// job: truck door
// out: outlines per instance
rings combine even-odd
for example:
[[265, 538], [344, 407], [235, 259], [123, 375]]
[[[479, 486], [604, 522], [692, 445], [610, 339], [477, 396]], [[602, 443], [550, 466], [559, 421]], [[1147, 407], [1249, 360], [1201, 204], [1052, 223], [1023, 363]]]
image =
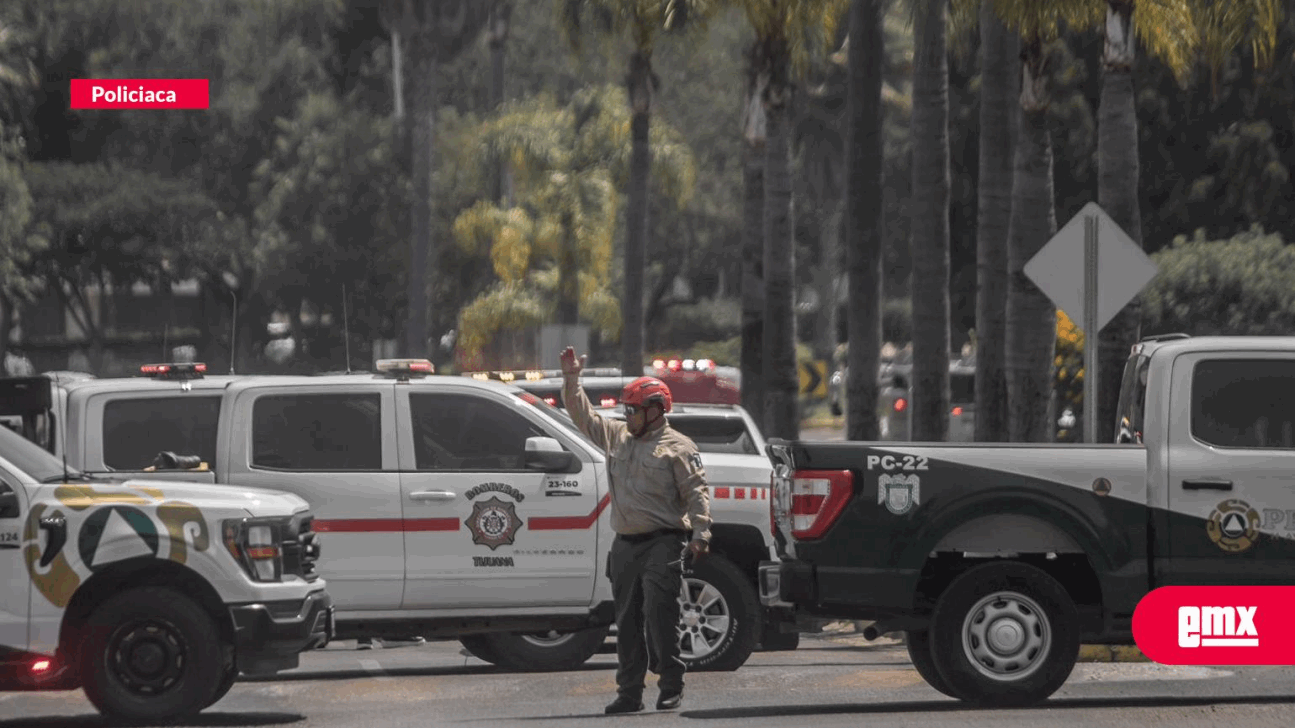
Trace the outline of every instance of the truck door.
[[317, 565], [340, 611], [398, 609], [403, 595], [404, 569], [403, 517], [395, 437], [395, 417], [391, 382], [359, 382], [342, 387], [327, 384], [278, 387], [273, 383], [250, 386], [237, 394], [233, 411], [234, 422], [228, 446], [230, 465], [225, 482], [296, 493], [308, 502], [315, 516], [314, 529], [319, 535], [323, 552]]
[[16, 652], [27, 650], [29, 643], [30, 580], [26, 571], [22, 549], [23, 527], [26, 510], [26, 493], [19, 481], [0, 468], [0, 663], [5, 662], [7, 657], [16, 657]]
[[594, 584], [599, 496], [593, 463], [581, 461], [579, 473], [547, 473], [526, 466], [526, 439], [545, 436], [568, 442], [569, 436], [547, 428], [543, 420], [519, 399], [429, 383], [397, 387], [402, 483], [405, 513], [406, 588], [403, 609], [580, 606], [590, 603]]
[[1243, 585], [1288, 584], [1295, 581], [1295, 495], [1290, 473], [1295, 472], [1295, 354], [1263, 352], [1181, 354], [1172, 368], [1168, 426], [1168, 514], [1156, 547], [1168, 549], [1167, 583], [1187, 585]]

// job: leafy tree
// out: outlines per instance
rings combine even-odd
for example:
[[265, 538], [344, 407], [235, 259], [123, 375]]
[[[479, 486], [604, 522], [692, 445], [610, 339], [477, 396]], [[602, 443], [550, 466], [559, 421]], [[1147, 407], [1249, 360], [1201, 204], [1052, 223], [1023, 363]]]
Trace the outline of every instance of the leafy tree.
[[[497, 331], [534, 327], [550, 318], [544, 291], [557, 287], [556, 319], [561, 324], [575, 324], [582, 312], [604, 335], [619, 335], [622, 314], [614, 296], [609, 272], [618, 207], [617, 191], [634, 172], [631, 116], [623, 88], [608, 86], [583, 90], [566, 106], [558, 109], [551, 97], [544, 96], [509, 105], [499, 117], [486, 123], [478, 134], [476, 159], [489, 166], [510, 159], [515, 172], [518, 207], [507, 208], [484, 198], [460, 214], [453, 227], [459, 245], [472, 252], [488, 250], [499, 283], [462, 311], [462, 346], [467, 354], [475, 356]], [[671, 127], [659, 124], [653, 128], [649, 149], [657, 160], [653, 176], [676, 204], [682, 204], [691, 195], [696, 173], [691, 152]], [[534, 258], [543, 257], [557, 263], [555, 272], [532, 271]]]
[[0, 122], [0, 377], [6, 374], [4, 366], [16, 307], [19, 303], [28, 301], [38, 282], [28, 274], [32, 257], [43, 249], [45, 242], [32, 224], [34, 203], [24, 175], [24, 157], [20, 139]]
[[652, 162], [650, 144], [653, 100], [660, 82], [651, 62], [659, 34], [688, 25], [700, 25], [719, 8], [718, 0], [557, 0], [569, 42], [579, 52], [582, 46], [581, 36], [592, 29], [614, 36], [628, 35], [632, 44], [625, 81], [628, 102], [632, 111], [631, 132], [633, 148], [628, 182], [622, 311], [624, 322], [621, 332], [621, 369], [628, 372], [640, 370], [644, 357], [645, 326], [643, 313], [645, 254], [648, 231], [648, 183]]
[[765, 130], [765, 164], [763, 174], [764, 301], [763, 342], [764, 429], [774, 437], [794, 438], [799, 429], [796, 360], [795, 280], [796, 273], [791, 213], [792, 187], [790, 155], [792, 113], [798, 81], [804, 77], [811, 54], [823, 52], [835, 40], [836, 27], [848, 5], [848, 0], [736, 0], [757, 35], [752, 58], [756, 70]]
[[1182, 332], [1192, 335], [1288, 335], [1295, 327], [1295, 248], [1284, 242], [1280, 235], [1265, 232], [1259, 225], [1224, 240], [1209, 240], [1202, 230], [1190, 237], [1177, 235], [1172, 244], [1151, 256], [1158, 266], [1159, 273], [1143, 292], [1143, 313], [1146, 334]]

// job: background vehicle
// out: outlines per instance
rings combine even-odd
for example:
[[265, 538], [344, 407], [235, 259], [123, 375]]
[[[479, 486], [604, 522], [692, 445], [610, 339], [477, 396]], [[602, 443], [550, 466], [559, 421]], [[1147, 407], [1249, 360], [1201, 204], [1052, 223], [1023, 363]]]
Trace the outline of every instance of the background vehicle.
[[1166, 337], [1148, 339], [1135, 346], [1124, 371], [1119, 406], [1121, 444], [963, 444], [930, 445], [769, 441], [775, 469], [773, 509], [779, 559], [760, 567], [763, 601], [821, 617], [878, 620], [870, 635], [904, 629], [914, 666], [934, 688], [961, 700], [998, 705], [1034, 703], [1051, 695], [1070, 675], [1081, 643], [1133, 645], [1132, 614], [1142, 596], [1165, 585], [1284, 584], [1295, 578], [1295, 526], [1287, 516], [1295, 506], [1287, 475], [1295, 461], [1295, 337]]
[[167, 721], [193, 716], [225, 695], [239, 674], [269, 674], [298, 667], [300, 651], [324, 646], [332, 636], [332, 607], [325, 583], [314, 567], [320, 551], [306, 502], [296, 496], [253, 488], [214, 490], [189, 483], [98, 478], [75, 471], [35, 444], [0, 427], [0, 690], [65, 690], [83, 688], [91, 703], [103, 714], [126, 721]]
[[[670, 387], [673, 401], [679, 403], [740, 404], [740, 385], [734, 377], [722, 372], [712, 360], [664, 359], [645, 367], [641, 375], [625, 376], [618, 367], [591, 367], [584, 370], [582, 383], [590, 400], [595, 406], [612, 407], [618, 405], [624, 386], [639, 376], [656, 376]], [[467, 372], [463, 375], [483, 380], [496, 380], [514, 384], [540, 397], [549, 405], [563, 409], [561, 400], [562, 376], [560, 369], [530, 370]]]
[[[515, 669], [568, 669], [582, 664], [601, 647], [614, 620], [606, 563], [609, 540], [606, 458], [562, 415], [519, 387], [460, 376], [428, 376], [429, 362], [379, 361], [380, 372], [314, 376], [206, 377], [193, 366], [154, 367], [148, 376], [64, 384], [69, 462], [90, 472], [191, 480], [212, 484], [265, 487], [296, 493], [310, 503], [330, 547], [319, 565], [336, 603], [339, 638], [421, 635], [429, 639], [459, 639], [480, 658]], [[715, 548], [753, 577], [758, 563], [772, 554], [766, 500], [733, 511], [746, 520], [729, 519], [715, 530]], [[690, 663], [692, 669], [735, 669], [747, 659], [767, 615], [752, 594], [749, 609], [735, 607], [735, 629], [756, 637], [736, 639]], [[159, 449], [198, 456], [201, 468], [150, 470]], [[753, 495], [768, 496], [768, 479]]]
[[[883, 363], [879, 368], [878, 383], [878, 415], [881, 441], [909, 441], [911, 437], [911, 422], [910, 417], [912, 364], [908, 361]], [[950, 413], [948, 442], [973, 442], [975, 427], [975, 365], [965, 360], [950, 361], [949, 377], [950, 387]], [[843, 367], [834, 372], [829, 381], [829, 402], [832, 413], [837, 416], [844, 414], [844, 388], [847, 369]]]

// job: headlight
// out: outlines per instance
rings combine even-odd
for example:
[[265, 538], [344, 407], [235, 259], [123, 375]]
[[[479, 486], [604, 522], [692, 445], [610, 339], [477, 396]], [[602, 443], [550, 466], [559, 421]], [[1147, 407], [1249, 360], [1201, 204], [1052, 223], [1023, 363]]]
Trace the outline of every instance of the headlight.
[[257, 519], [248, 518], [223, 521], [223, 540], [228, 551], [243, 567], [255, 582], [275, 582], [283, 580], [283, 556], [281, 547], [284, 524], [281, 519]]

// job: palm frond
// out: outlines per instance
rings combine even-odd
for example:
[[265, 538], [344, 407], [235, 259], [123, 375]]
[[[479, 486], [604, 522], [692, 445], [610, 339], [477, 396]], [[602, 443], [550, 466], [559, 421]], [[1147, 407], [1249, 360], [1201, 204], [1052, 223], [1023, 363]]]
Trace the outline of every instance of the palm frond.
[[1197, 52], [1199, 34], [1196, 29], [1191, 3], [1187, 0], [1138, 0], [1134, 6], [1133, 23], [1135, 34], [1151, 56], [1163, 62], [1182, 83], [1190, 72]]

